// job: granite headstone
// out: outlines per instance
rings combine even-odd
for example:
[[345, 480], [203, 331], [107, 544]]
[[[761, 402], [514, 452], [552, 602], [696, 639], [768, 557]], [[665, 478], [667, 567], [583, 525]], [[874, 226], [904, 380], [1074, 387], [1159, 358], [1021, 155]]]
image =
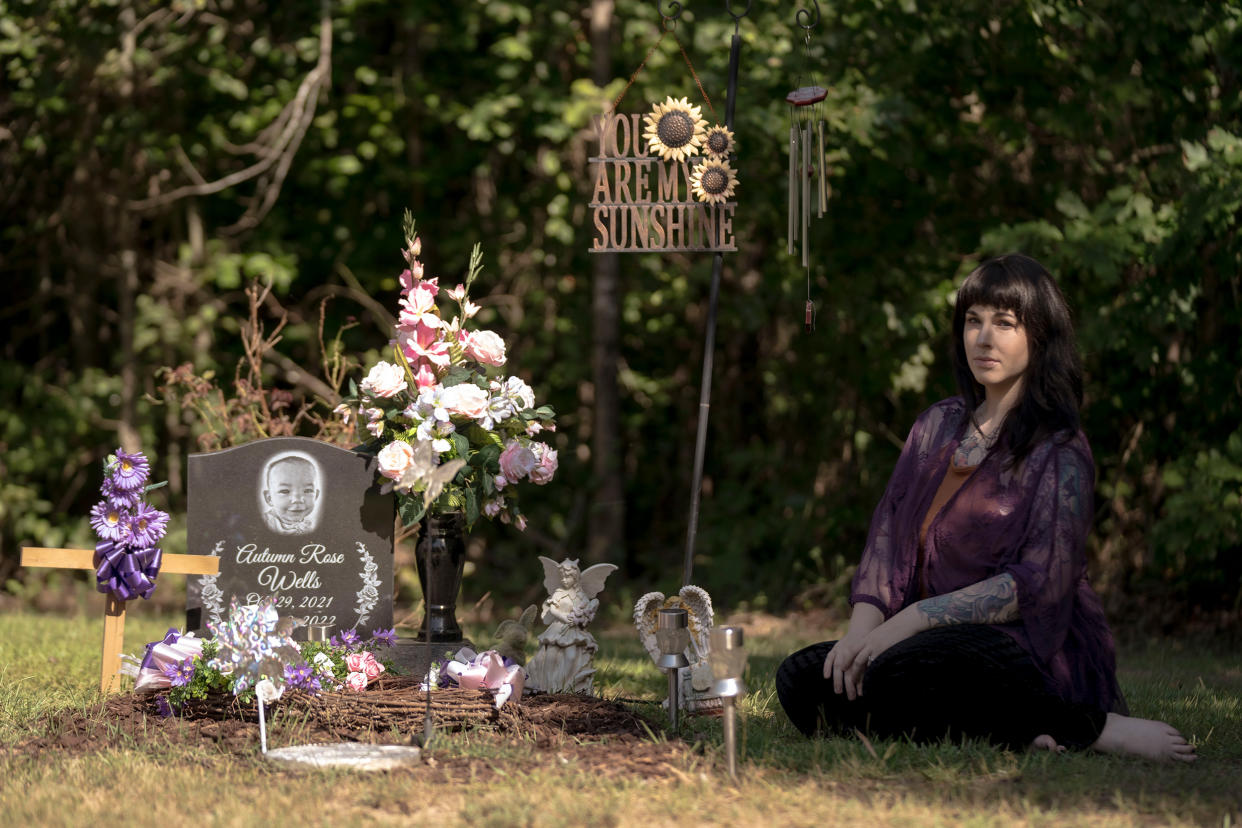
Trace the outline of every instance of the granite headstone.
[[[187, 629], [204, 636], [208, 622], [219, 622], [227, 613], [231, 596], [246, 604], [273, 595], [280, 615], [304, 618], [308, 625], [326, 625], [336, 630], [355, 628], [362, 637], [393, 625], [393, 566], [395, 498], [380, 492], [374, 457], [306, 438], [278, 437], [210, 453], [192, 454], [189, 459], [187, 552], [220, 557], [220, 574], [187, 579]], [[299, 628], [294, 637], [305, 637], [305, 628]]]

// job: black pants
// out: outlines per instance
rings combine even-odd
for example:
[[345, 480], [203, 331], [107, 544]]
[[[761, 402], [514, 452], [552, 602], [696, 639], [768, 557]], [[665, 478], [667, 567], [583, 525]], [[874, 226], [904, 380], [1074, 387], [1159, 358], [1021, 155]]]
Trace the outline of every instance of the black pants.
[[777, 670], [776, 685], [779, 700], [794, 726], [810, 737], [823, 730], [843, 736], [857, 730], [881, 737], [906, 737], [922, 742], [975, 737], [1020, 750], [1043, 733], [1069, 748], [1085, 748], [1098, 739], [1107, 715], [1100, 709], [1067, 703], [1046, 689], [1042, 677], [1028, 655], [1010, 636], [989, 626], [968, 624], [935, 628], [906, 639], [879, 655], [863, 675], [864, 695], [851, 701], [833, 691], [832, 681], [823, 677], [824, 660], [836, 641], [812, 645], [789, 656]]

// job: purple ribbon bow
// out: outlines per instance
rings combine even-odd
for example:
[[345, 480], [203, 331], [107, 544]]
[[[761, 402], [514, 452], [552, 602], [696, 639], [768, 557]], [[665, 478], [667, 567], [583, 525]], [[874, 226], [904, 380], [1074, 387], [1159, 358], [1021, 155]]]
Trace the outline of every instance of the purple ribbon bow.
[[146, 652], [143, 660], [140, 665], [139, 671], [145, 670], [150, 666], [153, 656], [153, 652], [155, 647], [160, 644], [171, 645], [176, 644], [182, 636], [178, 628], [172, 626], [168, 631], [162, 640], [151, 642], [146, 645]]
[[155, 589], [155, 583], [162, 561], [162, 550], [158, 548], [133, 549], [111, 540], [104, 540], [97, 544], [94, 558], [97, 580], [97, 590], [102, 593], [111, 593], [116, 600], [127, 601], [139, 597], [148, 598]]

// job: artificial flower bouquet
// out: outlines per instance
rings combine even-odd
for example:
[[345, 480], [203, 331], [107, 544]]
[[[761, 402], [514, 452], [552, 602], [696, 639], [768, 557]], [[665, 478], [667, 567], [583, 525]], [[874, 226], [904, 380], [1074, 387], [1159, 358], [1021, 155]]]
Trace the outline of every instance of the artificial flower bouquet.
[[329, 692], [360, 692], [393, 666], [388, 659], [376, 657], [380, 647], [393, 647], [397, 641], [394, 630], [377, 630], [371, 639], [362, 640], [355, 630], [345, 630], [327, 642], [296, 642], [291, 639], [292, 622], [277, 615], [271, 597], [255, 605], [238, 606], [234, 598], [227, 620], [209, 626], [214, 636], [202, 640], [170, 630], [163, 640], [149, 644], [140, 668], [130, 673], [136, 677], [136, 689], [157, 692], [167, 690], [155, 700], [162, 715], [167, 716], [179, 711], [190, 701], [207, 699], [211, 694], [231, 694], [250, 704], [258, 694], [266, 704], [280, 698], [286, 690], [297, 690], [316, 695]]
[[149, 597], [155, 589], [157, 576], [162, 562], [162, 551], [158, 545], [166, 533], [170, 515], [144, 502], [145, 493], [167, 484], [148, 484], [150, 464], [142, 452], [128, 453], [119, 448], [104, 463], [104, 478], [101, 487], [101, 500], [91, 509], [90, 522], [98, 538], [94, 559], [98, 592], [110, 594], [120, 601]]
[[[335, 410], [348, 422], [354, 420], [371, 434], [367, 446], [378, 454], [379, 472], [398, 493], [398, 510], [405, 525], [417, 523], [425, 514], [463, 513], [468, 527], [481, 515], [524, 528], [526, 521], [518, 506], [516, 486], [525, 480], [540, 486], [551, 480], [558, 467], [557, 451], [536, 437], [555, 430], [554, 411], [548, 405], [537, 406], [534, 392], [522, 378], [503, 374], [506, 357], [504, 340], [494, 331], [470, 329], [480, 307], [470, 300], [469, 289], [481, 269], [480, 245], [475, 244], [465, 282], [443, 290], [437, 278], [428, 278], [421, 260], [421, 243], [408, 210], [404, 219], [406, 269], [400, 275], [402, 294], [395, 336], [391, 343], [392, 361], [382, 360], [372, 366], [360, 385], [350, 380], [350, 393]], [[456, 308], [447, 320], [439, 304], [447, 297]]]

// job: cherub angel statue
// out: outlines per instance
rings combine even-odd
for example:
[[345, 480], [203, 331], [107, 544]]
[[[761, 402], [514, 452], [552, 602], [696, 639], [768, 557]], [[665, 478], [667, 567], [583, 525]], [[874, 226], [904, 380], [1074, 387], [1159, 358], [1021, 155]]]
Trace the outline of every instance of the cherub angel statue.
[[661, 592], [648, 592], [635, 603], [634, 620], [641, 641], [656, 664], [662, 655], [655, 636], [659, 610], [663, 608], [682, 608], [687, 610], [690, 644], [684, 651], [690, 666], [681, 669], [679, 684], [681, 697], [679, 701], [681, 708], [691, 712], [721, 706], [719, 698], [711, 695], [709, 691], [712, 681], [708, 657], [710, 649], [710, 631], [715, 620], [710, 596], [702, 587], [687, 585], [682, 587], [678, 594], [667, 597]]
[[539, 648], [527, 667], [527, 687], [548, 692], [591, 693], [594, 671], [591, 661], [598, 646], [586, 627], [594, 617], [599, 605], [597, 596], [602, 590], [606, 579], [617, 567], [611, 564], [596, 564], [581, 572], [577, 560], [566, 559], [559, 563], [540, 555], [545, 575], [544, 584], [550, 595], [542, 606], [542, 622], [550, 626], [539, 637]]

